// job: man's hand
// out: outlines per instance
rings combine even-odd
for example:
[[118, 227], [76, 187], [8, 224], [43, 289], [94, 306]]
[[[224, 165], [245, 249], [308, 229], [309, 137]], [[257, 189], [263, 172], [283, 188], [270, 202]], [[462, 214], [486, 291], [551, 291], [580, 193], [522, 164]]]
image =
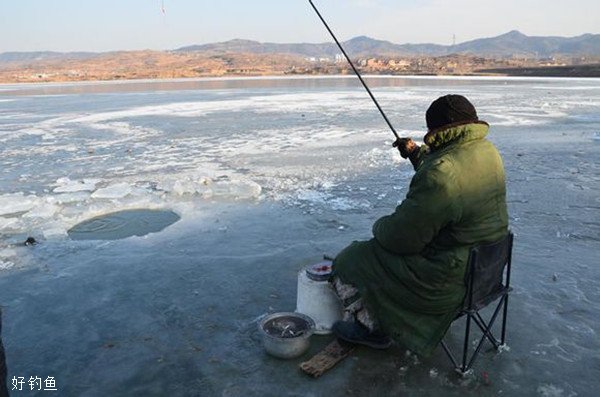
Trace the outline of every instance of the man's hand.
[[410, 138], [399, 138], [393, 143], [393, 147], [398, 148], [401, 156], [406, 159], [411, 157], [411, 155], [419, 150], [419, 146]]

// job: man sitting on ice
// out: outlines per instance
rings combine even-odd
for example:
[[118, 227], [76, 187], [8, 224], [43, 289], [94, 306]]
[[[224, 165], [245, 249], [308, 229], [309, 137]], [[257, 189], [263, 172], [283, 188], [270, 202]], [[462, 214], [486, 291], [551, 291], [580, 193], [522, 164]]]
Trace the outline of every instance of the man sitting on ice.
[[501, 157], [492, 143], [485, 139], [489, 128], [488, 124], [479, 120], [474, 106], [464, 97], [459, 95], [449, 95], [437, 98], [425, 113], [428, 131], [424, 138], [425, 145], [419, 147], [410, 139], [400, 139], [395, 143], [403, 157], [410, 159], [416, 171], [405, 199], [392, 214], [381, 218], [373, 226], [373, 238], [368, 241], [356, 241], [344, 249], [334, 260], [333, 286], [344, 303], [345, 321], [334, 323], [333, 330], [340, 339], [381, 349], [389, 347], [392, 339], [416, 353], [427, 356], [438, 345], [453, 320], [465, 294], [464, 276], [470, 248], [480, 243], [497, 241], [507, 234], [508, 220], [505, 194], [505, 177]]

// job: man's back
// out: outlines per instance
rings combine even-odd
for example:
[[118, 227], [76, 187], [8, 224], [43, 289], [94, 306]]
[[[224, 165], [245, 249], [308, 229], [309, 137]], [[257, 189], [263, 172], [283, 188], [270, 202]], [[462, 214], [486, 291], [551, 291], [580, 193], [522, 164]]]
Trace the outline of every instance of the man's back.
[[417, 173], [431, 173], [433, 168], [441, 168], [439, 183], [445, 184], [450, 194], [446, 199], [454, 201], [452, 208], [456, 213], [453, 220], [443, 227], [432, 240], [432, 244], [440, 248], [462, 245], [474, 245], [478, 243], [497, 241], [507, 233], [508, 221], [504, 167], [501, 157], [494, 145], [486, 139], [488, 126], [484, 124], [472, 124], [455, 128], [457, 137], [447, 146], [428, 155]]

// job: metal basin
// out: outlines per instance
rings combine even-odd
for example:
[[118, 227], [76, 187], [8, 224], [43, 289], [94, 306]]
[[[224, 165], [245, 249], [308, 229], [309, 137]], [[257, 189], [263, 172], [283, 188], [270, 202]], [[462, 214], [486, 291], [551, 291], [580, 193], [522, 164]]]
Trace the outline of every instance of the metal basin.
[[280, 358], [288, 359], [297, 357], [303, 354], [309, 347], [309, 338], [313, 334], [315, 327], [314, 321], [309, 317], [301, 313], [285, 312], [280, 312], [269, 315], [262, 319], [259, 324], [259, 328], [263, 341], [265, 349], [270, 355]]

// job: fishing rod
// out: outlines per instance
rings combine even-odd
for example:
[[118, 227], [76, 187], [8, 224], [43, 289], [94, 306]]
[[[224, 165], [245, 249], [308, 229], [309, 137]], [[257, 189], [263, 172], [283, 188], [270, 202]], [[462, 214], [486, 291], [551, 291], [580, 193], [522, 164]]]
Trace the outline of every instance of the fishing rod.
[[394, 144], [394, 148], [401, 139], [398, 134], [386, 115], [373, 94], [357, 69], [329, 26], [317, 8], [314, 4], [312, 0], [308, 0], [310, 4], [328, 31], [343, 54], [369, 95], [387, 124], [393, 133], [396, 138], [396, 142]]

